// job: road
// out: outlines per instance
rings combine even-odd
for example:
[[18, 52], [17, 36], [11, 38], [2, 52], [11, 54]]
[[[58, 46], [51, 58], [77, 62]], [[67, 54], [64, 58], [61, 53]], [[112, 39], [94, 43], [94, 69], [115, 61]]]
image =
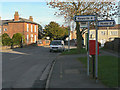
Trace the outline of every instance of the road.
[[2, 52], [2, 88], [32, 88], [37, 87], [42, 88], [44, 84], [42, 83], [45, 83], [45, 79], [46, 79], [43, 73], [45, 70], [48, 64], [52, 62], [59, 54], [60, 53], [51, 53], [49, 52], [49, 48], [47, 47], [36, 47], [30, 46], [32, 47], [23, 48], [19, 48], [4, 52]]

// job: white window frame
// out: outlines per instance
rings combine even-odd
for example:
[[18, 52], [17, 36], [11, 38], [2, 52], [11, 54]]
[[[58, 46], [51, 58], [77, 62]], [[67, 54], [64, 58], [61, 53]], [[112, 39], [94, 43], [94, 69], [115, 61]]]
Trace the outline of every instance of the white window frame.
[[31, 34], [31, 43], [33, 43], [33, 34]]
[[34, 27], [36, 33], [36, 24]]
[[36, 40], [36, 35], [34, 35], [34, 40], [35, 44], [36, 42], [37, 38]]
[[27, 32], [29, 32], [29, 24], [27, 24]]
[[114, 35], [112, 36], [116, 35], [114, 36], [118, 35], [118, 31], [110, 31], [110, 35]]
[[1, 27], [0, 29], [0, 33], [3, 33], [1, 31]]
[[29, 41], [29, 35], [27, 33], [27, 44]]
[[31, 32], [33, 32], [33, 25], [31, 25]]
[[4, 28], [4, 31], [7, 31], [7, 28]]
[[105, 31], [101, 31], [101, 35], [106, 35]]

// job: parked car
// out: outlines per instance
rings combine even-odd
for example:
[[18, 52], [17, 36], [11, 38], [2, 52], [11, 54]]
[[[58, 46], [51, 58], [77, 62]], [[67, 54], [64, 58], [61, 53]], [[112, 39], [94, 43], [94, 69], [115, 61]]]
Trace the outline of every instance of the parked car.
[[61, 52], [65, 50], [64, 43], [64, 41], [62, 40], [53, 40], [50, 44], [50, 52], [55, 51], [61, 51]]

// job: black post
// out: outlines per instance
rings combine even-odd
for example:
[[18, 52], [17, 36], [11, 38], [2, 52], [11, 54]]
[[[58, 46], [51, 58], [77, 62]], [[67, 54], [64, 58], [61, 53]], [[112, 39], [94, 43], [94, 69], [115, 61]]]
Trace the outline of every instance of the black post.
[[92, 56], [93, 68], [92, 67], [93, 71], [93, 73], [92, 71], [93, 75], [93, 79], [95, 76], [95, 55], [92, 55]]

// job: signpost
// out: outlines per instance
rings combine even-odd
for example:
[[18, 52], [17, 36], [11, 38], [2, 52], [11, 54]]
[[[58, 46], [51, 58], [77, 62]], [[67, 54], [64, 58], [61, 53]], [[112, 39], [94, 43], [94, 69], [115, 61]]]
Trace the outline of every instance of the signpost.
[[84, 22], [95, 21], [95, 15], [75, 15], [77, 16], [73, 16], [75, 17], [73, 18], [75, 22]]
[[102, 21], [98, 21], [98, 27], [113, 27], [115, 25], [115, 21], [113, 20], [100, 20]]
[[80, 28], [87, 28], [88, 26], [88, 22], [80, 22]]
[[73, 18], [75, 22], [80, 22], [85, 23], [83, 22], [88, 22], [87, 26], [88, 30], [88, 50], [87, 55], [88, 53], [87, 58], [87, 74], [89, 77], [89, 33], [90, 25], [90, 21], [95, 21], [95, 15], [75, 15], [77, 16], [73, 16], [75, 17]]
[[[90, 50], [89, 48], [90, 55], [92, 55], [92, 63], [93, 67], [92, 69], [93, 71], [92, 70], [93, 74], [93, 79], [95, 75], [95, 60], [96, 50], [96, 46], [95, 48], [96, 44], [96, 40], [89, 40], [89, 46]], [[98, 46], [97, 51], [98, 56], [99, 54], [99, 45], [97, 41], [97, 48]]]
[[[95, 78], [97, 83], [98, 73], [98, 57], [99, 51], [98, 53], [99, 48], [98, 43], [98, 27], [113, 27], [115, 25], [115, 21], [113, 20], [98, 20], [97, 17], [98, 17], [96, 12], [96, 15], [77, 15], [73, 17], [74, 21], [77, 22], [85, 23], [86, 22], [87, 23], [88, 22], [87, 26], [88, 30], [88, 51], [87, 55], [88, 53], [87, 60], [87, 74], [89, 77], [89, 52], [91, 55], [91, 51], [93, 53], [91, 50], [92, 50], [91, 47], [94, 48], [95, 60], [95, 62], [92, 62], [96, 64], [95, 67], [96, 65], [95, 74]], [[90, 52], [89, 51], [89, 36], [90, 22], [93, 22], [91, 21], [95, 21], [96, 33], [96, 41], [94, 41], [94, 45], [90, 46]], [[94, 66], [93, 67], [94, 69]]]

